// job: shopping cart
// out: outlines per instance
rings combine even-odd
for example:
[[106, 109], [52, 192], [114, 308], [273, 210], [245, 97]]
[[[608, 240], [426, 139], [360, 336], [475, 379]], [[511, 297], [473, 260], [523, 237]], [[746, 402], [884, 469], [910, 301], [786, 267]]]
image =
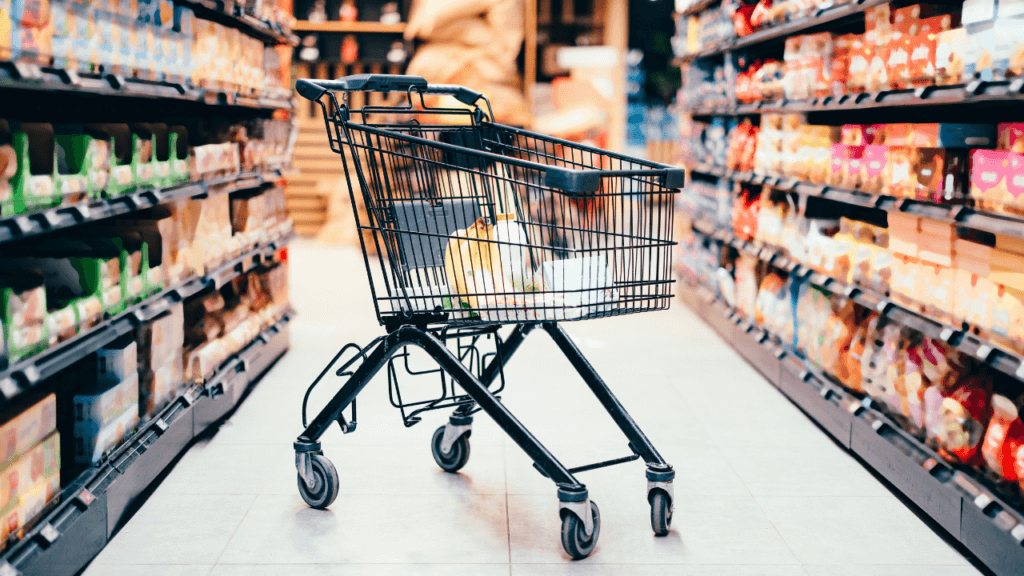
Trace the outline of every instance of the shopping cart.
[[[392, 404], [401, 409], [406, 426], [417, 423], [421, 412], [454, 407], [448, 422], [433, 434], [431, 449], [438, 466], [453, 473], [468, 462], [472, 414], [484, 410], [534, 461], [539, 473], [557, 483], [562, 545], [572, 558], [584, 558], [594, 550], [600, 531], [600, 511], [574, 473], [644, 458], [652, 527], [657, 535], [667, 534], [672, 517], [674, 473], [558, 323], [665, 309], [671, 304], [673, 199], [684, 179], [684, 171], [493, 123], [490, 103], [478, 92], [459, 86], [429, 85], [422, 77], [387, 75], [354, 75], [335, 80], [298, 80], [298, 93], [321, 106], [332, 151], [341, 154], [353, 205], [365, 204], [365, 215], [354, 209], [377, 318], [388, 332], [366, 346], [346, 345], [311, 385], [303, 402], [303, 433], [294, 444], [299, 490], [309, 506], [325, 509], [337, 497], [339, 473], [322, 452], [319, 439], [334, 421], [347, 433], [355, 429], [356, 396], [386, 363]], [[632, 455], [568, 470], [513, 416], [496, 395], [504, 386], [503, 368], [527, 336], [539, 326], [551, 336], [628, 439]], [[442, 394], [428, 401], [404, 401], [397, 389], [395, 362], [400, 356], [408, 367], [408, 346], [420, 347], [440, 365]], [[333, 374], [347, 380], [308, 426], [305, 411], [310, 391], [340, 362]], [[347, 95], [351, 91], [399, 93], [401, 105], [348, 108]], [[427, 106], [438, 95], [450, 95], [468, 107]], [[483, 338], [494, 341], [494, 353], [481, 355], [476, 344]], [[504, 325], [515, 326], [504, 338], [497, 331]], [[342, 413], [352, 404], [350, 420]]]

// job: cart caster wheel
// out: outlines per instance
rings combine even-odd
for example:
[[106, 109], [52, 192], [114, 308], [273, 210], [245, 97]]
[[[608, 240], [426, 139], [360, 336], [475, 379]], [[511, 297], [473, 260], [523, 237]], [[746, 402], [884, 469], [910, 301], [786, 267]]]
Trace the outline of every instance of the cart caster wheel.
[[590, 505], [593, 516], [593, 532], [588, 538], [585, 534], [584, 522], [572, 513], [566, 513], [562, 520], [561, 537], [563, 548], [575, 561], [589, 556], [595, 548], [600, 532], [600, 514], [599, 509], [595, 502], [591, 500]]
[[335, 500], [339, 491], [339, 476], [337, 470], [330, 460], [319, 454], [310, 454], [314, 484], [311, 490], [301, 476], [298, 477], [298, 488], [303, 499], [311, 508], [325, 509]]
[[450, 451], [446, 453], [442, 452], [441, 448], [441, 444], [445, 429], [445, 426], [441, 426], [434, 433], [431, 444], [431, 452], [437, 464], [444, 470], [452, 473], [456, 472], [465, 466], [468, 461], [470, 454], [470, 447], [468, 434], [464, 434], [457, 439], [453, 444]]
[[655, 490], [651, 496], [651, 522], [652, 528], [656, 536], [664, 536], [668, 534], [672, 518], [672, 507], [670, 498], [666, 493], [660, 490]]

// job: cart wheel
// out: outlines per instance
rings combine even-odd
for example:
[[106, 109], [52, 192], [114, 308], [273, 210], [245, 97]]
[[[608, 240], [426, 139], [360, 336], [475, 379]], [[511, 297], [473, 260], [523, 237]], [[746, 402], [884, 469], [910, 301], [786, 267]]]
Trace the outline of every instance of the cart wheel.
[[463, 468], [468, 461], [470, 454], [470, 447], [468, 433], [461, 436], [453, 443], [450, 451], [446, 453], [442, 453], [441, 448], [441, 442], [444, 434], [445, 426], [441, 426], [434, 433], [431, 444], [431, 448], [432, 454], [437, 464], [445, 471], [454, 473]]
[[566, 513], [562, 520], [561, 537], [563, 548], [572, 558], [577, 560], [589, 556], [595, 548], [600, 532], [600, 514], [599, 509], [595, 502], [591, 500], [590, 504], [593, 516], [593, 532], [588, 538], [584, 532], [584, 522], [574, 514]]
[[337, 470], [330, 460], [320, 454], [310, 454], [314, 483], [314, 487], [310, 489], [300, 475], [298, 479], [299, 491], [304, 501], [311, 507], [321, 509], [327, 508], [337, 497], [339, 490], [339, 476]]
[[655, 490], [651, 496], [651, 523], [653, 531], [658, 536], [664, 536], [668, 534], [672, 518], [672, 509], [671, 502], [667, 494], [661, 490]]

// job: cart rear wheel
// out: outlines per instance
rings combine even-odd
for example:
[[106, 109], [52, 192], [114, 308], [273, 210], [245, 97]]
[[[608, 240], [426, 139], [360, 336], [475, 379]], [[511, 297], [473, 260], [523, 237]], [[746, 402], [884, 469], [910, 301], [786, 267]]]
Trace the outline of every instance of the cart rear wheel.
[[672, 510], [671, 501], [667, 494], [661, 490], [655, 490], [651, 497], [651, 523], [653, 531], [658, 536], [664, 536], [668, 534], [672, 518]]
[[595, 502], [591, 500], [590, 505], [593, 517], [593, 531], [590, 537], [586, 536], [583, 521], [572, 513], [565, 513], [562, 520], [561, 537], [563, 548], [572, 558], [577, 560], [589, 556], [595, 548], [600, 532], [600, 514], [599, 509]]
[[445, 430], [445, 426], [441, 426], [434, 433], [431, 444], [431, 448], [432, 454], [437, 464], [445, 471], [454, 473], [464, 467], [468, 461], [470, 454], [470, 446], [468, 433], [461, 436], [454, 442], [449, 452], [442, 452], [441, 445]]
[[327, 508], [337, 497], [339, 490], [339, 475], [332, 462], [321, 454], [310, 454], [314, 484], [312, 488], [308, 486], [301, 476], [298, 476], [298, 487], [303, 500], [311, 507], [321, 509]]

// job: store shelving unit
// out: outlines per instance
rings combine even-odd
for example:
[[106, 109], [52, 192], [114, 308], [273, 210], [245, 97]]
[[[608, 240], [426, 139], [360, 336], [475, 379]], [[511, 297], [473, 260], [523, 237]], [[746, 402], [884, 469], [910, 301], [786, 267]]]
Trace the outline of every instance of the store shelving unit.
[[[189, 382], [181, 394], [149, 420], [142, 422], [114, 451], [70, 480], [63, 478], [61, 492], [38, 517], [28, 523], [21, 538], [10, 542], [0, 555], [0, 576], [70, 576], [78, 573], [103, 548], [150, 485], [195, 438], [235, 409], [246, 391], [289, 347], [289, 323], [295, 313], [290, 310], [217, 368], [205, 381]], [[0, 62], [0, 92], [26, 116], [57, 123], [77, 114], [130, 118], [162, 113], [173, 116], [267, 117], [279, 110], [292, 111], [292, 91], [284, 89], [258, 94], [232, 92], [230, 88], [202, 88], [185, 81], [148, 81], [107, 74], [86, 75], [24, 62]], [[0, 411], [16, 404], [20, 398], [90, 354], [162, 313], [170, 306], [217, 289], [241, 275], [279, 260], [293, 233], [283, 229], [281, 234], [142, 300], [69, 339], [0, 370]], [[163, 188], [142, 188], [123, 195], [22, 214], [0, 214], [0, 251], [14, 255], [23, 241], [31, 242], [42, 235], [74, 230], [78, 226], [136, 212], [179, 199], [205, 197], [259, 189], [282, 180], [291, 167], [277, 166]], [[240, 5], [216, 0], [174, 1], [193, 9], [196, 17], [218, 22], [272, 45], [298, 43], [291, 31], [244, 13]]]
[[148, 422], [144, 424], [107, 458], [86, 470], [62, 490], [59, 498], [44, 513], [32, 530], [0, 556], [0, 575], [43, 574], [50, 576], [72, 576], [82, 569], [106, 544], [131, 504], [165, 468], [205, 429], [234, 409], [247, 387], [258, 379], [288, 348], [290, 313], [286, 313], [279, 321], [264, 331], [237, 354], [225, 362], [205, 384], [192, 385]]
[[679, 291], [683, 300], [770, 382], [795, 403], [838, 443], [869, 465], [999, 575], [1019, 574], [1024, 561], [1024, 516], [968, 472], [952, 467], [926, 445], [903, 429], [870, 399], [853, 395], [801, 359], [775, 335], [746, 319], [702, 287], [685, 285]]
[[997, 214], [975, 209], [961, 204], [944, 205], [827, 185], [807, 182], [791, 177], [750, 172], [739, 172], [716, 166], [702, 164], [690, 167], [690, 172], [729, 179], [735, 182], [767, 186], [783, 191], [794, 192], [804, 196], [813, 196], [849, 205], [883, 210], [894, 213], [902, 213], [950, 223], [960, 228], [967, 228], [995, 234], [1024, 238], [1024, 219], [1006, 214]]
[[[1024, 509], [1019, 498], [994, 484], [974, 468], [951, 465], [869, 398], [849, 391], [830, 376], [801, 358], [792, 348], [762, 326], [749, 321], [703, 287], [683, 285], [680, 296], [752, 365], [818, 423], [828, 434], [880, 474], [999, 576], [1024, 573]], [[755, 116], [765, 113], [810, 113], [822, 124], [897, 122], [935, 122], [954, 114], [959, 122], [992, 122], [994, 118], [1015, 117], [1024, 98], [1024, 80], [999, 81], [934, 86], [807, 99], [700, 105], [685, 112], [693, 116]], [[897, 323], [944, 342], [1024, 387], [1024, 355], [976, 334], [969, 325], [959, 325], [915, 305], [899, 303], [885, 295], [812, 270], [780, 248], [738, 238], [732, 232], [698, 220], [691, 225], [698, 234], [718, 240], [736, 252], [754, 256], [763, 263], [831, 292], [843, 295]], [[944, 205], [806, 181], [782, 175], [735, 171], [706, 164], [689, 165], [690, 175], [717, 178], [797, 194], [802, 208], [810, 197], [891, 214], [907, 214], [953, 224], [958, 236], [976, 238], [987, 233], [1024, 238], [1024, 217], [983, 211], [968, 205]], [[881, 0], [862, 0], [822, 9], [807, 18], [755, 32], [677, 59], [679, 65], [700, 58], [728, 58], [736, 51], [773, 51], [790, 35], [850, 29], [867, 9], [885, 3]]]

